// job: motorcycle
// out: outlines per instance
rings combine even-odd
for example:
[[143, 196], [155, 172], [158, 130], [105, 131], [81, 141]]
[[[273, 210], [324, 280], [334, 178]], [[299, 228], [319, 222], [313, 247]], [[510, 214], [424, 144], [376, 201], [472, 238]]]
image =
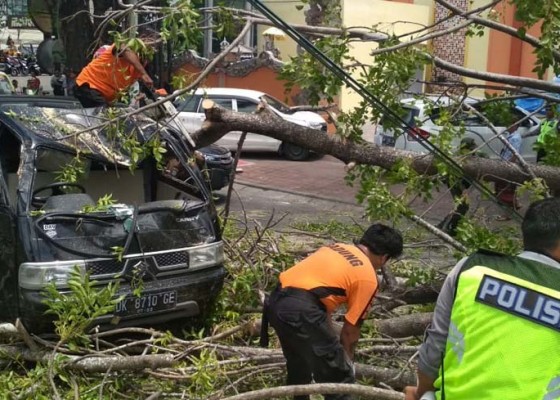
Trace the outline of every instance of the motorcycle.
[[36, 61], [32, 61], [27, 63], [27, 68], [29, 72], [29, 73], [34, 72], [37, 74], [35, 75], [41, 75], [41, 70], [37, 62]]
[[38, 75], [42, 74], [41, 73], [41, 70], [35, 58], [36, 57], [28, 56], [24, 58], [24, 59], [27, 69], [29, 73], [34, 72]]
[[7, 62], [7, 68], [6, 73], [8, 73], [12, 75], [13, 76], [24, 75], [24, 76], [28, 74], [29, 72], [27, 66], [24, 61], [19, 59], [19, 58], [11, 56], [6, 56]]

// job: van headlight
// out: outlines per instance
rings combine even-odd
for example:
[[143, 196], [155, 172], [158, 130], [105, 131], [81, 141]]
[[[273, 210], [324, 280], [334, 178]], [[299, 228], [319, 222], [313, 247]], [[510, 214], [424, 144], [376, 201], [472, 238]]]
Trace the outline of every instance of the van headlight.
[[189, 269], [194, 269], [214, 266], [222, 264], [224, 260], [223, 243], [221, 242], [217, 242], [209, 245], [188, 249], [189, 257]]
[[49, 284], [54, 283], [57, 288], [67, 287], [67, 283], [70, 277], [71, 273], [75, 266], [79, 268], [81, 273], [85, 276], [86, 270], [85, 264], [82, 262], [70, 261], [72, 262], [56, 262], [34, 263], [24, 263], [20, 265], [19, 272], [19, 285], [21, 288], [33, 290], [42, 290]]

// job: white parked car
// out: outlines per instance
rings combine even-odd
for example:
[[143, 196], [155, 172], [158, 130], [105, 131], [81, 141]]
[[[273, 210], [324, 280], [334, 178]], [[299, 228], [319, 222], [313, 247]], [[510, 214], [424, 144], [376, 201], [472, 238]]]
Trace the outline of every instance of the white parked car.
[[[374, 143], [420, 153], [425, 153], [429, 151], [418, 141], [418, 135], [432, 140], [442, 130], [442, 126], [437, 124], [442, 108], [450, 106], [451, 102], [447, 97], [428, 102], [413, 98], [401, 100], [401, 103], [406, 113], [402, 118], [413, 128], [407, 132], [399, 135], [402, 129], [398, 128], [387, 127], [387, 117], [381, 117], [374, 139]], [[453, 120], [458, 124], [463, 123], [465, 127], [464, 137], [470, 137], [474, 139], [481, 152], [486, 153], [488, 157], [497, 159], [504, 146], [502, 142], [496, 138], [494, 133], [481, 118], [464, 106], [461, 110], [454, 114]], [[534, 116], [529, 116], [528, 112], [512, 104], [510, 111], [516, 121], [526, 118], [518, 128], [523, 139], [521, 151], [521, 155], [528, 161], [536, 161], [536, 153], [533, 149], [533, 145], [539, 133], [540, 127], [540, 120]], [[486, 113], [483, 106], [484, 102], [480, 100], [468, 98], [466, 101], [494, 124], [498, 132], [503, 132], [507, 127], [500, 125], [493, 116]], [[458, 146], [461, 138], [458, 138], [453, 142], [454, 146]]]
[[[326, 132], [327, 125], [324, 119], [317, 113], [305, 111], [292, 112], [288, 106], [274, 97], [259, 91], [233, 88], [198, 88], [194, 94], [179, 98], [174, 103], [179, 112], [178, 117], [189, 132], [193, 132], [201, 128], [205, 116], [202, 106], [202, 101], [207, 98], [223, 107], [234, 111], [251, 113], [257, 110], [261, 97], [267, 102], [272, 111], [287, 121], [297, 124]], [[286, 158], [292, 160], [306, 160], [309, 156], [310, 150], [266, 136], [252, 133], [248, 133], [243, 146], [243, 151], [278, 151]], [[216, 143], [235, 152], [241, 133], [233, 131], [226, 134]]]

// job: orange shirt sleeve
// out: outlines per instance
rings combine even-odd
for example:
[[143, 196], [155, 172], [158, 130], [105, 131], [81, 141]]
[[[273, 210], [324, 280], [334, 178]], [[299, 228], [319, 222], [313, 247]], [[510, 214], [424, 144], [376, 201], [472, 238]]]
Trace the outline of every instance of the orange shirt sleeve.
[[356, 280], [349, 291], [347, 303], [347, 311], [345, 315], [345, 318], [350, 324], [355, 325], [366, 316], [378, 286], [376, 281], [370, 280]]

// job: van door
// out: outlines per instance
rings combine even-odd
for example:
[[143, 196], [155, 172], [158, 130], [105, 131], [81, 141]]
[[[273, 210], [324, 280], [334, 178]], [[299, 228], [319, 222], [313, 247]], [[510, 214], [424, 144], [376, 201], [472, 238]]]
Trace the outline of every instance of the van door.
[[[2, 204], [0, 207], [0, 225], [2, 228], [0, 231], [0, 320], [5, 321], [14, 321], [17, 316], [18, 310], [17, 287], [17, 245], [15, 237], [15, 218], [9, 206]], [[0, 184], [4, 185], [3, 178], [0, 178], [3, 181]]]
[[10, 191], [8, 187], [8, 180], [14, 187], [12, 191], [15, 193], [17, 185], [17, 170], [19, 162], [19, 154], [20, 150], [17, 139], [4, 127], [0, 127], [0, 225], [3, 229], [0, 229], [0, 320], [6, 321], [14, 321], [18, 314], [18, 289], [17, 282], [19, 259], [18, 252], [19, 246], [16, 239], [16, 228], [15, 205], [10, 198]]

